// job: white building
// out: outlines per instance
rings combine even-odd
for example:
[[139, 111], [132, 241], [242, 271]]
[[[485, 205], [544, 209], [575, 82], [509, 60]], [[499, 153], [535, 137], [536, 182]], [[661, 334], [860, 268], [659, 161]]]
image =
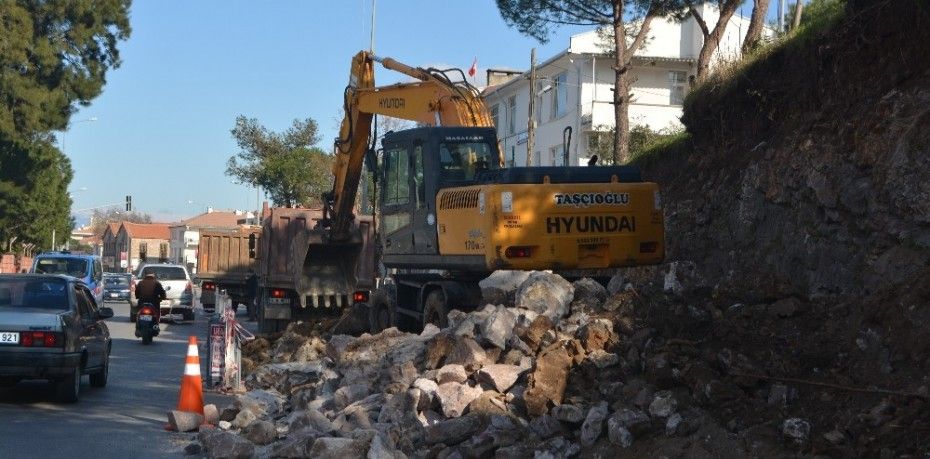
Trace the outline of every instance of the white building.
[[[571, 37], [568, 49], [544, 61], [537, 66], [537, 94], [535, 114], [536, 123], [534, 165], [566, 165], [563, 150], [565, 128], [571, 127], [572, 136], [569, 149], [567, 165], [585, 164], [590, 155], [588, 151], [599, 133], [614, 126], [613, 88], [613, 59], [604, 52], [610, 44], [594, 30]], [[630, 126], [644, 125], [656, 131], [680, 126], [683, 101], [690, 87], [689, 81], [694, 77], [703, 40], [700, 27], [692, 16], [682, 22], [661, 18], [653, 19], [646, 43], [634, 54], [633, 69], [632, 99], [629, 109]], [[499, 84], [486, 87], [482, 95], [494, 118], [507, 166], [526, 166], [529, 91], [529, 72], [523, 72]], [[710, 65], [725, 61], [733, 61], [739, 58], [742, 41], [750, 20], [735, 14], [730, 20]], [[710, 28], [714, 28], [720, 12], [708, 2], [698, 8]]]
[[207, 212], [170, 226], [170, 258], [172, 262], [186, 265], [191, 273], [195, 273], [197, 262], [197, 251], [199, 243], [200, 231], [206, 229], [233, 229], [237, 227], [254, 221], [254, 213], [237, 210], [231, 211], [215, 211], [211, 208]]

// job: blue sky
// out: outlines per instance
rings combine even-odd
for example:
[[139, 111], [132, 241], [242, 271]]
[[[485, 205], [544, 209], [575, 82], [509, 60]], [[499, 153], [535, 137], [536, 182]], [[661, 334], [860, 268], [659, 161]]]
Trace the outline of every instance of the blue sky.
[[[75, 210], [121, 202], [131, 193], [135, 208], [162, 221], [173, 221], [197, 214], [209, 206], [220, 209], [256, 207], [255, 189], [235, 183], [224, 174], [227, 159], [238, 151], [230, 131], [238, 114], [256, 118], [275, 132], [287, 128], [293, 119], [310, 117], [317, 121], [322, 135], [320, 147], [329, 152], [342, 115], [341, 99], [351, 57], [369, 45], [371, 0], [299, 1], [217, 1], [135, 0], [131, 12], [132, 37], [119, 45], [123, 66], [109, 72], [103, 94], [74, 116], [62, 144], [76, 172], [71, 186]], [[486, 68], [527, 68], [530, 49], [535, 46], [542, 61], [567, 47], [569, 35], [582, 31], [579, 27], [558, 29], [548, 44], [541, 44], [504, 25], [493, 0], [446, 1], [428, 0], [380, 0], [376, 5], [375, 52], [414, 66], [453, 66], [467, 69], [476, 56], [481, 76]], [[396, 82], [400, 76], [383, 69], [376, 69], [377, 85]], [[89, 211], [76, 212], [79, 224], [86, 221]]]

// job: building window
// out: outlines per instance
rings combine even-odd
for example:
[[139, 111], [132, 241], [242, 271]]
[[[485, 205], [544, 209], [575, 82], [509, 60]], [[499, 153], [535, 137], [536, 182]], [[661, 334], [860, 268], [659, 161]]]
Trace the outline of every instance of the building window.
[[168, 258], [168, 250], [169, 246], [168, 243], [160, 243], [159, 250], [159, 258], [163, 260], [167, 260]]
[[550, 119], [556, 119], [564, 116], [567, 112], [567, 107], [568, 103], [567, 98], [568, 91], [567, 84], [567, 72], [562, 72], [553, 79], [552, 100], [552, 109]]
[[147, 258], [148, 250], [147, 243], [143, 242], [139, 244], [139, 258], [143, 260], [144, 262]]
[[562, 149], [562, 145], [557, 145], [549, 148], [550, 164], [553, 166], [562, 166], [562, 158], [563, 154]]
[[687, 75], [685, 71], [669, 71], [668, 76], [670, 92], [670, 98], [669, 105], [679, 106], [683, 105], [687, 83]]
[[495, 128], [499, 128], [499, 104], [494, 104], [491, 108], [490, 110], [493, 124]]
[[514, 134], [516, 125], [516, 97], [515, 95], [508, 98], [507, 112], [508, 128], [508, 134]]

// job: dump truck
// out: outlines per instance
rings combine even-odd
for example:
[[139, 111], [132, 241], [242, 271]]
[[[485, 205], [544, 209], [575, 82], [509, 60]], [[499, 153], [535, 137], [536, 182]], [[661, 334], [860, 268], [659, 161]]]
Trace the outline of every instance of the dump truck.
[[352, 221], [349, 230], [351, 237], [335, 243], [324, 239], [325, 233], [318, 229], [319, 222], [323, 217], [322, 209], [296, 208], [270, 208], [266, 205], [262, 212], [261, 237], [253, 237], [252, 247], [259, 277], [258, 308], [259, 330], [268, 333], [283, 330], [291, 321], [309, 319], [319, 312], [342, 312], [358, 303], [367, 301], [370, 290], [374, 287], [375, 263], [374, 225], [371, 217], [360, 216]]
[[213, 312], [216, 304], [216, 294], [218, 290], [225, 290], [230, 297], [234, 308], [241, 304], [248, 304], [249, 300], [247, 288], [247, 282], [251, 272], [256, 272], [255, 258], [250, 256], [250, 242], [256, 244], [261, 235], [261, 227], [254, 226], [245, 228], [200, 230], [197, 258], [197, 276], [200, 280], [201, 294], [200, 301], [205, 312]]

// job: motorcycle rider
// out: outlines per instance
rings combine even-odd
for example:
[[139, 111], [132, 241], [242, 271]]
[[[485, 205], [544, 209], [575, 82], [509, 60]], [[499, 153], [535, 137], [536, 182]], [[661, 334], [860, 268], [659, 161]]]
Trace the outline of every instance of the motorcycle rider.
[[140, 309], [142, 305], [146, 303], [151, 304], [154, 311], [154, 318], [156, 325], [160, 321], [160, 302], [166, 298], [166, 292], [160, 282], [158, 282], [154, 273], [147, 273], [142, 280], [136, 286], [135, 291]]

